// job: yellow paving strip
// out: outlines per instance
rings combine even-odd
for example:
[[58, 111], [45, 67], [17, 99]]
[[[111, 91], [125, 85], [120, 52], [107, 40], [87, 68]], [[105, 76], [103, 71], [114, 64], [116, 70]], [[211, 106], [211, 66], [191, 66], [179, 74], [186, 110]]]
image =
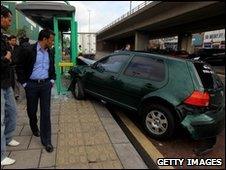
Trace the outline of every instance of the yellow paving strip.
[[[164, 158], [164, 157], [157, 149], [147, 137], [137, 128], [135, 124], [128, 119], [124, 114], [120, 112], [116, 112], [116, 113], [127, 127], [134, 136], [138, 141], [143, 148], [144, 148], [147, 153], [152, 159], [156, 164], [158, 158]], [[158, 166], [160, 170], [161, 169], [175, 169], [171, 166]]]

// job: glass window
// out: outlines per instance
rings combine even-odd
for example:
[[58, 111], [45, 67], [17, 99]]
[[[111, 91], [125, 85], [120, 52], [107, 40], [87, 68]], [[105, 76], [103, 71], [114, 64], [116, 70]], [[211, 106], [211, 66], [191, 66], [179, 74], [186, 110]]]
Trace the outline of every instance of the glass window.
[[125, 75], [142, 78], [148, 79], [156, 81], [163, 81], [165, 78], [165, 68], [164, 61], [160, 59], [154, 59], [150, 57], [147, 57], [135, 56], [132, 60], [131, 62], [126, 69], [124, 73]]
[[224, 86], [220, 79], [214, 72], [212, 68], [209, 64], [203, 63], [194, 63], [196, 69], [198, 73], [203, 85], [205, 89], [216, 89]]
[[104, 70], [104, 71], [118, 73], [124, 64], [128, 61], [129, 57], [129, 55], [113, 55], [115, 56], [111, 56], [99, 62], [98, 66], [96, 67], [98, 67]]

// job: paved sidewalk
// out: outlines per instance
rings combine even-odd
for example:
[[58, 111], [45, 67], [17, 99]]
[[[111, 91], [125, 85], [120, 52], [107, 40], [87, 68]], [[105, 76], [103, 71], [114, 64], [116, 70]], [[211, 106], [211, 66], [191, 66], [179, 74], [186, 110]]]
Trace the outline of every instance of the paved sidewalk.
[[17, 129], [15, 135], [15, 139], [22, 143], [17, 147], [7, 147], [8, 154], [11, 158], [16, 159], [16, 163], [10, 166], [1, 167], [4, 169], [18, 169], [43, 168], [54, 169], [63, 168], [84, 169], [102, 168], [115, 169], [147, 169], [147, 167], [133, 146], [108, 111], [100, 102], [87, 100], [81, 101], [76, 100], [70, 95], [66, 96], [53, 96], [51, 109], [52, 133], [52, 143], [54, 147], [54, 152], [50, 153], [47, 153], [42, 145], [41, 146], [40, 138], [33, 136], [30, 129], [26, 112], [26, 101], [24, 97], [18, 104], [18, 112]]

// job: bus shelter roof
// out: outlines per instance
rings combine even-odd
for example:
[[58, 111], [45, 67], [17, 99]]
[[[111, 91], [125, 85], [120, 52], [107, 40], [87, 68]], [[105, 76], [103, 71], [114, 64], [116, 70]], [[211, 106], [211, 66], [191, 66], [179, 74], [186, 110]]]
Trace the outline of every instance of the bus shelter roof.
[[[65, 3], [59, 2], [47, 2], [39, 1], [33, 2], [35, 1], [31, 2], [23, 2], [16, 5], [16, 9], [22, 13], [27, 17], [39, 25], [44, 28], [48, 28], [52, 30], [54, 29], [53, 22], [53, 18], [54, 16], [61, 17], [71, 17], [73, 12], [75, 12], [75, 7], [72, 6]], [[62, 31], [69, 31], [70, 27], [70, 20], [60, 20], [59, 23], [59, 30]]]

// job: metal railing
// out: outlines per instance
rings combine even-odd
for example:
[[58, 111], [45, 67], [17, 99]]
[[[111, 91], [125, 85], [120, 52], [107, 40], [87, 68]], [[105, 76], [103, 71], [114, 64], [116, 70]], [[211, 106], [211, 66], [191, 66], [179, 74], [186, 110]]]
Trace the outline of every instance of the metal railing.
[[[63, 1], [65, 4], [70, 5], [70, 3], [68, 1]], [[32, 1], [26, 1], [26, 0], [22, 0], [22, 3], [24, 3], [24, 2], [32, 2]], [[52, 2], [51, 0], [50, 2]], [[33, 2], [35, 2], [33, 1]], [[61, 1], [60, 1], [61, 2]]]
[[143, 8], [149, 4], [153, 2], [154, 1], [146, 1], [142, 3], [137, 6], [130, 11], [124, 14], [120, 17], [115, 20], [109, 24], [105, 26], [97, 32], [97, 34], [108, 28], [122, 20], [136, 12]]

